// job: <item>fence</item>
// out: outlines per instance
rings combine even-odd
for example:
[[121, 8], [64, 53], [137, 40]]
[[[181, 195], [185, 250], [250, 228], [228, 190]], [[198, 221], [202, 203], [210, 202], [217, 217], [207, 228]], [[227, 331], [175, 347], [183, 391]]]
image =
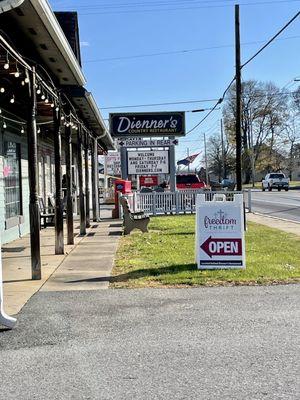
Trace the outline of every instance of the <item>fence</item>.
[[232, 201], [234, 197], [234, 194], [243, 194], [245, 207], [251, 213], [251, 189], [240, 192], [236, 191], [219, 191], [187, 190], [182, 190], [174, 192], [159, 192], [145, 193], [135, 192], [132, 194], [126, 196], [133, 212], [143, 211], [150, 215], [178, 214], [195, 213], [196, 196], [201, 193], [206, 195], [206, 200], [208, 201], [212, 200], [215, 194], [225, 194], [227, 201]]

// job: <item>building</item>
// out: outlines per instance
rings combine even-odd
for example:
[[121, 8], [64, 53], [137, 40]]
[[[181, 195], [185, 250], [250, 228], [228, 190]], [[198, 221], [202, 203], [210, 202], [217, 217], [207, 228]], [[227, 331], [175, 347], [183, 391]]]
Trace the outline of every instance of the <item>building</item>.
[[7, 243], [30, 231], [33, 273], [33, 278], [38, 280], [40, 267], [39, 240], [40, 220], [39, 216], [43, 205], [53, 204], [55, 209], [56, 254], [62, 254], [64, 250], [63, 235], [63, 209], [67, 212], [68, 244], [73, 242], [73, 213], [77, 211], [80, 215], [81, 234], [89, 226], [90, 218], [97, 220], [99, 208], [98, 193], [98, 153], [114, 149], [113, 142], [91, 93], [85, 89], [86, 81], [81, 66], [77, 13], [53, 13], [47, 0], [0, 0], [0, 136], [0, 224], [2, 243]]

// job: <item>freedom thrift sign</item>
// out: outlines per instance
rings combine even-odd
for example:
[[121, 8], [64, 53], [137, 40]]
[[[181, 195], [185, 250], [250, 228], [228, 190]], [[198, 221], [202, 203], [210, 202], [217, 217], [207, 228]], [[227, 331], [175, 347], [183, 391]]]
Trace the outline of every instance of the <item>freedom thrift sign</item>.
[[198, 269], [222, 269], [245, 268], [245, 251], [244, 228], [243, 203], [243, 194], [236, 194], [233, 201], [226, 201], [225, 195], [215, 195], [214, 201], [206, 201], [205, 194], [197, 195], [196, 208], [196, 254]]

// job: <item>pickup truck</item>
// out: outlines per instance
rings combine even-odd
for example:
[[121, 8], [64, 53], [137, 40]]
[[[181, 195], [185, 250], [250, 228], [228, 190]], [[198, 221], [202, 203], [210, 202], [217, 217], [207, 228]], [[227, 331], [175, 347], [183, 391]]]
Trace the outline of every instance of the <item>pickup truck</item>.
[[268, 190], [269, 191], [273, 191], [271, 190], [275, 188], [279, 190], [280, 192], [282, 188], [286, 191], [290, 190], [289, 189], [289, 178], [286, 178], [284, 174], [282, 173], [268, 173], [262, 181], [262, 191]]

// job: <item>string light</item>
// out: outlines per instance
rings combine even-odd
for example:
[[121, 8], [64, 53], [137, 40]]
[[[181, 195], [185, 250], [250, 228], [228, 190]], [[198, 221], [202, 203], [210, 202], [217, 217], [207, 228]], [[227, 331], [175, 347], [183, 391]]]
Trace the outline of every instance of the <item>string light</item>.
[[18, 65], [16, 65], [16, 72], [14, 74], [15, 77], [18, 78], [20, 77], [20, 73], [18, 67]]
[[51, 104], [51, 108], [54, 108], [55, 104], [52, 102]]
[[46, 105], [47, 104], [49, 103], [49, 99], [47, 97], [45, 100]]
[[0, 93], [4, 93], [5, 92], [5, 88], [3, 87], [0, 88]]
[[[57, 111], [59, 111], [59, 107], [57, 106], [55, 109], [55, 111], [59, 112]], [[63, 120], [64, 118], [65, 117], [60, 118]]]
[[3, 122], [3, 129], [6, 129], [7, 127], [5, 120]]
[[21, 82], [22, 87], [23, 86], [25, 86], [25, 81], [23, 79]]
[[13, 94], [10, 100], [11, 105], [12, 104], [15, 103], [15, 98]]
[[41, 88], [40, 90], [39, 86], [36, 92], [39, 96], [41, 93]]
[[[62, 122], [65, 118], [64, 115], [62, 115], [61, 118]], [[56, 111], [58, 111], [57, 109]]]
[[6, 61], [4, 65], [4, 69], [7, 70], [9, 69], [9, 63], [8, 52], [6, 56]]
[[43, 100], [47, 99], [46, 98], [45, 94], [43, 93], [42, 92], [41, 99]]
[[38, 133], [42, 132], [41, 131], [40, 127], [38, 127], [37, 132]]
[[25, 132], [23, 125], [21, 129], [21, 134], [24, 134]]
[[24, 79], [25, 83], [29, 83], [29, 78], [27, 77]]

